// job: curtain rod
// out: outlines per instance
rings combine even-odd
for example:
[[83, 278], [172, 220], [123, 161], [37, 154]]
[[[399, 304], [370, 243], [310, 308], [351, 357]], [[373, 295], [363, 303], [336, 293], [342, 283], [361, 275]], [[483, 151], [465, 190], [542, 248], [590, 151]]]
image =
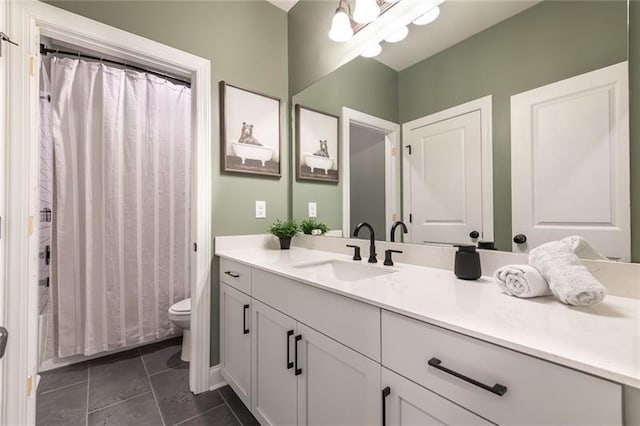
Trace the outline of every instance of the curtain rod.
[[147, 73], [166, 79], [170, 81], [191, 87], [191, 82], [166, 74], [126, 63], [89, 55], [79, 52], [73, 52], [47, 48], [44, 44], [40, 43], [40, 54], [45, 56], [48, 54], [56, 54], [76, 57], [113, 64], [125, 67], [125, 68]]

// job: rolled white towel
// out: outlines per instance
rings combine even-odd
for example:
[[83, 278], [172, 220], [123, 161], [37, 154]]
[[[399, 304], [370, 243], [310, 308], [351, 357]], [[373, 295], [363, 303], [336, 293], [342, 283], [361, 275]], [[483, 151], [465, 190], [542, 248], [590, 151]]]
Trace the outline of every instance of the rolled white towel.
[[570, 249], [575, 253], [577, 257], [581, 259], [598, 260], [608, 260], [606, 256], [603, 255], [595, 249], [583, 238], [579, 236], [570, 236], [560, 240], [567, 243]]
[[560, 301], [566, 304], [578, 306], [587, 306], [601, 302], [606, 294], [606, 289], [587, 269], [564, 241], [553, 241], [534, 248], [529, 254], [529, 263], [537, 269], [547, 281], [552, 292]]
[[528, 265], [508, 265], [498, 269], [494, 275], [497, 282], [503, 291], [509, 295], [524, 298], [543, 296], [551, 294], [549, 286], [544, 278], [541, 274], [535, 267]]

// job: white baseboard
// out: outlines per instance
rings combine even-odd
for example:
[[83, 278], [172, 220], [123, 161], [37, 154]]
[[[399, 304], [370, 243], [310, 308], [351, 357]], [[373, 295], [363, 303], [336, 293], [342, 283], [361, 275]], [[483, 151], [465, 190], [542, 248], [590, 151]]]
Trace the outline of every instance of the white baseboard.
[[209, 371], [209, 390], [214, 390], [222, 387], [227, 384], [221, 373], [222, 367], [219, 363], [218, 365], [211, 367]]

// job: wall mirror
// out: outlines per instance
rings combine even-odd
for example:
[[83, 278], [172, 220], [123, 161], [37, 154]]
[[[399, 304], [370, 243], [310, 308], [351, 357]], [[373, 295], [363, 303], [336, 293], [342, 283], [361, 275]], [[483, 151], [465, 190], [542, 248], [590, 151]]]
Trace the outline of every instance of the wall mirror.
[[408, 38], [398, 44], [383, 43], [382, 53], [375, 58], [357, 57], [292, 97], [292, 105], [300, 104], [339, 117], [340, 177], [338, 184], [297, 181], [294, 174], [292, 189], [293, 216], [297, 221], [309, 217], [309, 203], [315, 203], [317, 218], [338, 234], [348, 236], [359, 221], [374, 224], [377, 239], [391, 240], [391, 224], [402, 219], [410, 230], [405, 235], [399, 226], [394, 240], [415, 243], [449, 244], [494, 241], [498, 250], [525, 252], [543, 242], [576, 234], [585, 236], [595, 247], [612, 259], [628, 261], [630, 256], [628, 86], [628, 1], [444, 1], [438, 20], [424, 27], [411, 26]]

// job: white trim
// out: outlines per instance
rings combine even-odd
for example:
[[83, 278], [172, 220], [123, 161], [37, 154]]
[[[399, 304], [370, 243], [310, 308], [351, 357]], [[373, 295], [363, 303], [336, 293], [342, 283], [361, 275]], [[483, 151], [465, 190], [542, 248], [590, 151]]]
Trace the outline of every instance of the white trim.
[[[403, 147], [407, 145], [410, 132], [415, 129], [476, 111], [481, 111], [481, 139], [482, 209], [482, 221], [483, 231], [480, 239], [488, 241], [494, 241], [493, 191], [493, 166], [492, 121], [492, 95], [474, 100], [402, 124]], [[411, 188], [410, 175], [410, 160], [408, 150], [403, 150], [403, 187], [405, 192], [403, 198], [403, 218], [412, 236], [412, 225], [409, 220], [411, 201], [411, 193], [405, 189]]]
[[383, 233], [386, 239], [387, 232], [392, 226], [394, 217], [399, 221], [400, 213], [400, 172], [398, 155], [399, 149], [397, 141], [400, 141], [400, 125], [374, 116], [345, 107], [342, 107], [342, 114], [342, 201], [343, 210], [342, 225], [342, 234], [348, 237], [351, 233], [350, 214], [350, 124], [354, 123], [378, 130], [385, 133], [385, 218], [386, 228]]
[[63, 10], [38, 1], [9, 1], [10, 23], [7, 31], [20, 46], [10, 50], [8, 109], [8, 152], [6, 167], [10, 186], [8, 190], [7, 232], [6, 237], [12, 249], [8, 254], [7, 281], [17, 285], [8, 286], [6, 303], [8, 328], [12, 334], [5, 358], [8, 367], [2, 390], [1, 424], [33, 424], [35, 420], [35, 391], [27, 398], [28, 377], [35, 377], [37, 366], [37, 326], [38, 322], [37, 301], [37, 270], [38, 236], [37, 229], [30, 237], [27, 231], [28, 217], [37, 218], [38, 204], [38, 85], [37, 60], [30, 66], [30, 58], [37, 58], [39, 47], [39, 32], [49, 37], [123, 59], [191, 78], [192, 82], [192, 117], [193, 157], [192, 237], [198, 244], [198, 252], [193, 254], [191, 293], [192, 302], [190, 388], [197, 393], [208, 390], [210, 347], [210, 267], [212, 256], [211, 223], [211, 112], [210, 61]]
[[211, 367], [209, 371], [209, 390], [214, 390], [222, 387], [228, 384], [223, 377], [221, 373], [222, 369], [222, 365], [218, 363], [218, 365]]

